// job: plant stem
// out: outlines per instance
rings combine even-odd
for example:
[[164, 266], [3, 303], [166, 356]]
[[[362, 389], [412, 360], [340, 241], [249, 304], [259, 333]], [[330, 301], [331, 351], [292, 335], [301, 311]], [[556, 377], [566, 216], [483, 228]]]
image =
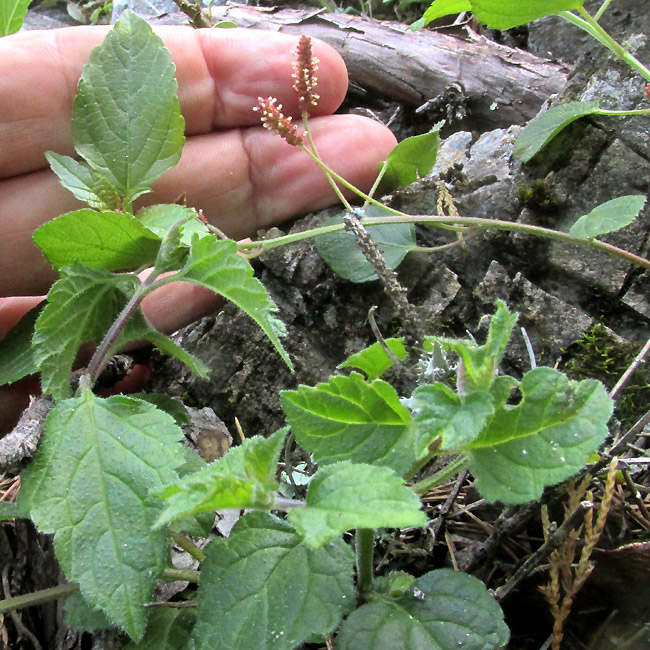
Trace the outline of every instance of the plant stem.
[[594, 38], [640, 74], [650, 83], [650, 70], [647, 68], [608, 34], [590, 14], [583, 8], [579, 8], [578, 10], [582, 18], [569, 11], [563, 11], [558, 13], [559, 16], [572, 23], [589, 34]]
[[79, 590], [79, 585], [76, 583], [66, 583], [54, 587], [23, 595], [17, 596], [0, 601], [0, 615], [28, 607], [39, 605], [61, 598], [66, 598], [73, 593]]
[[467, 458], [463, 455], [459, 455], [446, 466], [432, 475], [411, 486], [411, 489], [419, 495], [421, 495], [438, 486], [444, 483], [461, 470], [467, 466]]
[[594, 21], [598, 22], [608, 7], [612, 0], [605, 0], [597, 12], [594, 16]]
[[374, 529], [368, 529], [360, 528], [356, 530], [356, 541], [355, 545], [356, 557], [357, 579], [357, 590], [362, 601], [366, 601], [373, 588], [373, 560], [374, 538]]
[[[79, 583], [69, 582], [50, 588], [41, 590], [31, 593], [2, 600], [0, 600], [0, 615], [13, 611], [54, 601], [60, 599], [65, 598], [80, 590]], [[200, 578], [200, 572], [191, 570], [171, 568], [173, 569], [164, 569], [159, 578], [168, 582], [172, 582], [180, 580], [194, 583], [198, 583]]]
[[[412, 223], [427, 224], [437, 227], [451, 226], [455, 229], [461, 226], [487, 229], [491, 228], [534, 235], [580, 245], [587, 245], [617, 257], [622, 258], [629, 262], [650, 270], [650, 260], [639, 256], [597, 239], [586, 239], [574, 236], [567, 233], [532, 225], [485, 218], [454, 216], [408, 215], [398, 215], [383, 217], [363, 217], [360, 222], [366, 227], [377, 225], [386, 225], [400, 223]], [[260, 240], [238, 244], [239, 249], [244, 251], [254, 249], [267, 250], [301, 240], [344, 230], [344, 224], [334, 224], [310, 230], [267, 240]]]
[[150, 290], [158, 274], [155, 270], [152, 270], [148, 277], [139, 285], [131, 298], [122, 310], [111, 326], [93, 355], [88, 365], [85, 373], [89, 380], [91, 386], [95, 383], [108, 360], [111, 349], [117, 340], [128, 320], [135, 312], [144, 298]]
[[200, 563], [202, 563], [205, 559], [205, 555], [201, 549], [190, 539], [187, 536], [177, 532], [170, 532], [169, 535], [175, 545], [188, 553], [192, 557]]
[[618, 111], [616, 110], [611, 110], [599, 109], [595, 114], [599, 115], [608, 116], [622, 116], [645, 115], [650, 115], [650, 109], [645, 109], [623, 110]]
[[328, 166], [324, 164], [318, 152], [309, 127], [308, 120], [308, 115], [307, 111], [302, 111], [302, 117], [304, 129], [308, 139], [311, 148], [311, 152], [303, 146], [304, 151], [309, 154], [313, 153], [313, 160], [317, 162], [339, 199], [348, 211], [352, 211], [352, 207], [337, 185]]

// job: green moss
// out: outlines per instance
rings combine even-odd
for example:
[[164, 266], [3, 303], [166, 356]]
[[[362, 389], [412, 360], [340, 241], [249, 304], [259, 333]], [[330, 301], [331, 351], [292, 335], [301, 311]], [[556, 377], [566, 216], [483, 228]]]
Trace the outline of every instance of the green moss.
[[537, 179], [529, 186], [524, 185], [519, 188], [519, 196], [520, 202], [532, 211], [539, 214], [548, 215], [554, 214], [560, 212], [565, 206], [565, 202], [552, 191], [545, 179]]
[[[565, 351], [561, 368], [570, 378], [578, 380], [593, 378], [600, 380], [610, 391], [640, 351], [641, 346], [634, 343], [621, 343], [612, 336], [602, 324], [597, 324], [584, 333], [583, 337], [568, 347]], [[618, 396], [615, 414], [625, 428], [635, 423], [646, 411], [650, 398], [650, 370], [643, 364], [635, 372]]]

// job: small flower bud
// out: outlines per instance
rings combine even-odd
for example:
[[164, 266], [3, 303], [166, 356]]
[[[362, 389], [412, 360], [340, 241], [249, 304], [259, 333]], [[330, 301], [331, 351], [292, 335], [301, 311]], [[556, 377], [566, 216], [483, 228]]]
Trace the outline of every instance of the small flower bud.
[[317, 84], [317, 78], [314, 73], [318, 70], [318, 59], [312, 56], [312, 47], [311, 38], [303, 35], [300, 39], [295, 51], [295, 55], [296, 59], [293, 63], [294, 72], [292, 75], [294, 82], [293, 87], [299, 95], [299, 106], [302, 111], [308, 111], [316, 107], [319, 95], [313, 92]]
[[650, 83], [646, 85], [644, 93], [644, 96], [646, 100], [650, 101]]
[[275, 105], [278, 99], [270, 97], [266, 99], [258, 97], [259, 104], [253, 110], [257, 112], [261, 112], [261, 118], [264, 128], [278, 134], [291, 145], [295, 146], [299, 146], [303, 144], [302, 138], [298, 133], [296, 126], [292, 122], [292, 118], [284, 116], [281, 111], [282, 104]]

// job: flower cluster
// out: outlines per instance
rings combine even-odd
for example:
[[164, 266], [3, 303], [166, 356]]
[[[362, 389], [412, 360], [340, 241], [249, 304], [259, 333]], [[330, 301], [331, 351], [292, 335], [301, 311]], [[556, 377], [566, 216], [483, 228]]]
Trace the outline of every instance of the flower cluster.
[[283, 105], [279, 104], [276, 106], [277, 99], [272, 97], [265, 99], [260, 97], [258, 105], [253, 110], [261, 113], [261, 118], [264, 128], [276, 133], [286, 140], [290, 145], [299, 146], [303, 144], [302, 138], [298, 133], [296, 126], [292, 122], [292, 118], [284, 116], [281, 110]]
[[294, 72], [292, 75], [294, 82], [293, 87], [299, 95], [299, 105], [301, 110], [307, 112], [316, 107], [319, 95], [314, 93], [313, 91], [317, 84], [317, 78], [314, 73], [318, 70], [318, 59], [312, 55], [312, 47], [311, 38], [304, 35], [302, 35], [296, 48], [295, 54], [296, 59], [293, 63]]

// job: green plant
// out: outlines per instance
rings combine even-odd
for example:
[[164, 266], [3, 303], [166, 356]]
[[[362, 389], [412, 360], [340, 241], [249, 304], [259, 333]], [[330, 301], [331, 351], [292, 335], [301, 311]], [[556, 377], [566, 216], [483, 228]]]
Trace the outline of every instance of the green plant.
[[[594, 17], [583, 8], [584, 0], [515, 0], [505, 3], [492, 0], [433, 0], [432, 4], [412, 27], [417, 30], [432, 21], [445, 16], [470, 10], [478, 21], [493, 29], [506, 30], [546, 16], [556, 15], [570, 22], [587, 33], [611, 51], [647, 81], [646, 97], [650, 88], [650, 70], [627, 49], [612, 38], [598, 22], [612, 1], [605, 0]], [[575, 120], [590, 115], [617, 116], [650, 115], [650, 109], [624, 110], [619, 111], [600, 109], [597, 102], [569, 102], [550, 109], [534, 119], [523, 129], [515, 144], [515, 156], [524, 162], [528, 161], [563, 129]]]
[[[497, 372], [517, 317], [499, 302], [485, 344], [424, 336], [420, 341], [432, 374], [444, 350], [458, 356], [456, 390], [440, 382], [423, 383], [405, 400], [381, 376], [409, 353], [403, 338], [377, 343], [341, 364], [353, 372], [282, 394], [282, 405], [295, 439], [318, 463], [303, 502], [281, 496], [276, 478], [285, 431], [249, 439], [209, 466], [181, 445], [178, 408], [166, 410], [143, 398], [95, 396], [92, 388], [112, 354], [129, 341], [146, 339], [205, 377], [209, 369], [150, 326], [138, 308], [143, 298], [158, 287], [178, 279], [204, 286], [230, 299], [259, 324], [287, 364], [291, 363], [280, 341], [285, 331], [273, 304], [245, 256], [308, 236], [315, 237], [328, 260], [357, 258], [345, 273], [357, 282], [379, 277], [399, 300], [400, 288], [391, 270], [415, 245], [413, 221], [464, 232], [469, 227], [505, 227], [503, 223], [453, 216], [413, 217], [385, 207], [372, 196], [381, 181], [389, 189], [411, 182], [434, 165], [439, 127], [400, 144], [384, 164], [371, 193], [362, 194], [322, 163], [309, 133], [308, 112], [317, 100], [310, 39], [300, 39], [295, 75], [308, 145], [272, 98], [261, 100], [258, 109], [266, 126], [300, 148], [321, 167], [339, 194], [338, 183], [358, 192], [367, 205], [356, 209], [341, 195], [347, 213], [327, 226], [299, 235], [238, 245], [202, 222], [196, 210], [178, 205], [157, 205], [134, 212], [134, 201], [179, 160], [184, 138], [171, 57], [145, 21], [126, 11], [84, 68], [73, 108], [72, 132], [79, 160], [49, 152], [48, 160], [64, 186], [92, 207], [62, 215], [38, 229], [33, 238], [62, 276], [51, 289], [43, 312], [29, 315], [0, 347], [0, 384], [40, 370], [44, 392], [55, 398], [34, 461], [22, 473], [18, 505], [1, 505], [0, 518], [31, 517], [41, 531], [53, 533], [56, 554], [68, 583], [47, 592], [0, 601], [0, 612], [65, 595], [68, 624], [81, 631], [121, 626], [133, 640], [131, 648], [292, 648], [337, 632], [338, 649], [497, 648], [509, 637], [500, 609], [480, 581], [460, 573], [438, 569], [417, 578], [400, 573], [373, 579], [373, 542], [376, 529], [424, 526], [418, 495], [468, 465], [484, 498], [517, 504], [538, 498], [544, 487], [570, 477], [605, 439], [613, 404], [598, 380], [573, 381], [551, 368], [535, 368], [518, 380]], [[146, 610], [156, 578], [198, 583], [196, 612], [184, 609]], [[249, 509], [226, 539], [213, 540], [203, 552], [180, 533], [208, 535], [204, 513], [226, 508]], [[508, 223], [507, 227], [607, 249], [594, 235], [621, 226], [618, 218], [585, 216], [587, 229], [575, 235]], [[178, 541], [201, 563], [201, 572], [168, 568], [171, 539]], [[74, 391], [69, 378], [79, 347], [90, 338], [100, 342]], [[437, 455], [452, 459], [442, 472], [407, 485]], [[615, 253], [648, 267], [650, 262], [615, 249]], [[635, 196], [624, 211], [638, 211], [644, 202]], [[355, 530], [354, 551], [341, 537]]]
[[18, 31], [22, 25], [30, 4], [30, 0], [0, 0], [0, 37], [12, 34]]

